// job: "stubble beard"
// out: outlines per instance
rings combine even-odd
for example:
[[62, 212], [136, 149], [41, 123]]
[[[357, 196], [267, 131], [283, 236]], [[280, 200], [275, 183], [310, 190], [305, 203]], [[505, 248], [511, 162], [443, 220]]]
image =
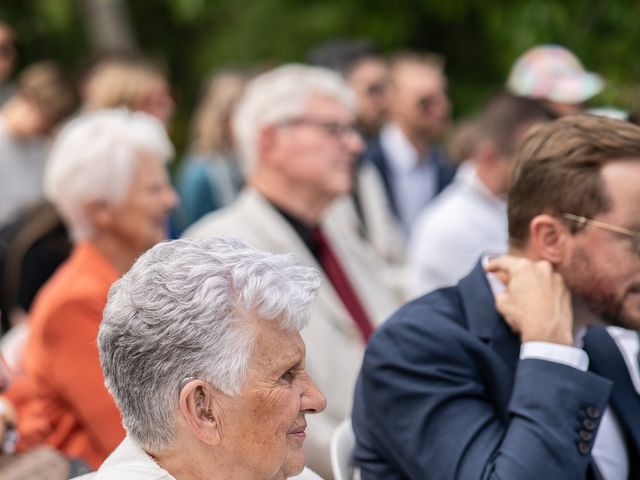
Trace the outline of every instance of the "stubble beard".
[[618, 298], [612, 281], [597, 272], [588, 254], [584, 248], [579, 247], [574, 250], [568, 267], [563, 276], [572, 294], [582, 300], [586, 306], [606, 323], [610, 325], [620, 326], [628, 328], [629, 319], [625, 318], [622, 299]]

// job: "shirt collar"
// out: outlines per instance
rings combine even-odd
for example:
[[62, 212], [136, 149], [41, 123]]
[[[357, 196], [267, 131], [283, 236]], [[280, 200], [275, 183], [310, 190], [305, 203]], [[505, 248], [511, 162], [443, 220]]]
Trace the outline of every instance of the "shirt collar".
[[380, 137], [381, 146], [389, 163], [389, 167], [394, 171], [400, 173], [406, 173], [417, 168], [421, 162], [421, 158], [418, 152], [410, 142], [397, 124], [391, 123], [384, 126], [381, 131]]

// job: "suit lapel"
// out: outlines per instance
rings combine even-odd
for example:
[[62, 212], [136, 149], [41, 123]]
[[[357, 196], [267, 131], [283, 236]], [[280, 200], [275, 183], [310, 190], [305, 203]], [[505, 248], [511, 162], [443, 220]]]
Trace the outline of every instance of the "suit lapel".
[[398, 218], [398, 211], [393, 190], [391, 183], [389, 165], [382, 147], [379, 134], [375, 139], [373, 139], [364, 155], [364, 161], [370, 161], [376, 168], [379, 174], [386, 193], [390, 208], [395, 217]]
[[495, 301], [480, 260], [471, 273], [460, 281], [458, 285], [469, 330], [491, 346], [496, 352], [511, 369], [515, 370], [519, 357], [520, 341], [512, 332], [504, 320], [498, 313], [495, 307]]
[[437, 182], [436, 183], [436, 195], [438, 194], [451, 183], [455, 176], [456, 172], [456, 167], [451, 164], [440, 147], [433, 147], [431, 157], [436, 173]]
[[584, 349], [588, 353], [590, 361], [590, 370], [614, 382], [610, 400], [610, 404], [631, 440], [630, 460], [640, 458], [640, 398], [633, 385], [625, 362], [615, 342], [603, 326], [590, 328], [584, 339]]
[[[246, 218], [251, 218], [252, 228], [260, 239], [260, 245], [255, 245], [276, 253], [293, 253], [306, 263], [317, 268], [319, 272], [323, 272], [322, 268], [302, 240], [290, 225], [273, 206], [256, 191], [248, 188], [239, 200], [239, 209], [245, 213]], [[318, 301], [315, 307], [323, 310], [321, 317], [333, 323], [342, 331], [350, 335], [358, 335], [350, 316], [328, 279], [324, 275], [318, 294]]]

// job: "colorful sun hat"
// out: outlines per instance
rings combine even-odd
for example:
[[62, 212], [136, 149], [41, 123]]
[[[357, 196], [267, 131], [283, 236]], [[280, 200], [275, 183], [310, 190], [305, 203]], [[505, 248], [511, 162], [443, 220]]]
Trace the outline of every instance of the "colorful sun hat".
[[545, 99], [557, 102], [570, 104], [581, 103], [593, 97], [601, 91], [604, 83], [600, 76], [594, 73], [586, 71], [576, 56], [564, 47], [557, 45], [541, 45], [531, 49], [520, 56], [512, 68], [507, 81], [507, 88], [513, 94], [532, 98]]

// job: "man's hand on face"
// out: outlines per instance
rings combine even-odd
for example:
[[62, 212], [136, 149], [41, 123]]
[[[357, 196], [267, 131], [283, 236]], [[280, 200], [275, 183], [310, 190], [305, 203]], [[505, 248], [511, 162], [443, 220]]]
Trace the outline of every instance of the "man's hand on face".
[[573, 345], [573, 316], [570, 293], [561, 275], [554, 271], [553, 267], [547, 260], [536, 261], [507, 255], [491, 259], [486, 270], [497, 275], [506, 287], [506, 292], [496, 295], [496, 307], [514, 332], [519, 333], [522, 342], [539, 341], [567, 345]]

